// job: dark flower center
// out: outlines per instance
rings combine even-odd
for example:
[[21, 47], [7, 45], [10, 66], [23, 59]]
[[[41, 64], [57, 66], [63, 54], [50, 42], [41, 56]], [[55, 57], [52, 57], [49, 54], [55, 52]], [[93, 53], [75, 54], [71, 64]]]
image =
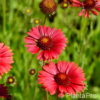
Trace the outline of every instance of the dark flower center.
[[68, 85], [69, 81], [69, 79], [68, 75], [67, 75], [64, 73], [58, 73], [58, 74], [54, 76], [54, 78], [57, 83], [57, 84], [62, 85]]
[[70, 3], [70, 4], [74, 1], [70, 0], [58, 0], [58, 3]]
[[53, 43], [51, 38], [46, 36], [44, 36], [42, 37], [38, 40], [37, 45], [38, 47], [44, 50], [49, 50], [51, 47], [52, 49]]
[[90, 9], [94, 7], [95, 5], [95, 0], [85, 0], [84, 3], [84, 7], [88, 9]]

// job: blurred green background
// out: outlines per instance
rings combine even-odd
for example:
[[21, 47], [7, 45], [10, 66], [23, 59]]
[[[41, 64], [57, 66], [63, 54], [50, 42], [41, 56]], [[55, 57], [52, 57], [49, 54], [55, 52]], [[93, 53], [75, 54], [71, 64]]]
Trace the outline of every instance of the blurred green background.
[[[34, 22], [35, 19], [39, 19], [43, 24], [45, 16], [40, 10], [39, 5], [40, 0], [0, 0], [0, 42], [4, 42], [6, 45], [10, 46], [14, 53], [14, 60], [15, 62], [12, 69], [8, 74], [4, 75], [0, 81], [0, 84], [3, 83], [7, 85], [9, 87], [10, 93], [13, 97], [13, 100], [48, 100], [56, 100], [56, 96], [51, 96], [46, 94], [45, 92], [37, 82], [37, 73], [41, 68], [41, 64], [43, 64], [36, 59], [36, 55], [32, 55], [31, 53], [27, 52], [26, 48], [24, 46], [24, 38], [29, 30], [31, 28], [37, 25]], [[68, 40], [68, 47], [66, 47], [65, 51], [61, 54], [58, 60], [73, 61], [80, 65], [84, 70], [85, 71], [87, 87], [86, 91], [83, 93], [91, 93], [96, 94], [96, 98], [76, 98], [75, 100], [100, 100], [100, 15], [98, 16], [91, 15], [91, 17], [89, 18], [79, 17], [77, 13], [81, 10], [78, 8], [72, 8], [62, 9], [59, 5], [57, 11], [57, 15], [55, 18], [54, 22], [50, 23], [48, 19], [46, 21], [46, 25], [52, 27], [61, 28]], [[11, 85], [6, 84], [6, 80], [8, 76], [12, 76], [16, 79], [15, 84], [11, 84]], [[58, 100], [73, 100], [75, 99], [67, 95], [65, 97], [61, 99], [61, 98]], [[35, 75], [31, 75], [29, 74], [29, 70], [33, 68], [37, 71]]]

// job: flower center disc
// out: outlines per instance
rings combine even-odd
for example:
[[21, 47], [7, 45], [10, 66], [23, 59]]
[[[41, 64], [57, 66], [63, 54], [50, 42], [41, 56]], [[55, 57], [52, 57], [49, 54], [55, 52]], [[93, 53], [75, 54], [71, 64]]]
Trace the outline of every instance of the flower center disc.
[[57, 83], [57, 84], [62, 85], [67, 85], [68, 83], [69, 78], [68, 77], [67, 75], [63, 73], [60, 73], [56, 75], [55, 74], [54, 78]]
[[86, 8], [90, 8], [94, 7], [95, 3], [95, 0], [86, 0], [84, 1], [85, 5]]
[[55, 4], [56, 3], [52, 0], [44, 0], [44, 3], [45, 7], [50, 8], [52, 8]]
[[53, 45], [51, 38], [49, 37], [43, 36], [45, 37], [40, 38], [37, 43], [37, 46], [42, 49], [45, 50], [49, 50]]

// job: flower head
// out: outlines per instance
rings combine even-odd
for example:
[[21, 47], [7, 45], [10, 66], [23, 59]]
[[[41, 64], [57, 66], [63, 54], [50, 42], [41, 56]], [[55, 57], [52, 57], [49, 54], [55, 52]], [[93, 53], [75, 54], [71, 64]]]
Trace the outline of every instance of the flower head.
[[42, 0], [42, 2], [40, 4], [41, 11], [45, 14], [51, 14], [55, 12], [57, 8], [57, 5], [55, 1], [53, 0]]
[[15, 82], [15, 78], [11, 76], [10, 75], [7, 79], [7, 84], [13, 84]]
[[34, 24], [40, 24], [41, 23], [40, 19], [34, 19]]
[[66, 93], [70, 95], [71, 94], [75, 94], [83, 91], [85, 87], [84, 80], [85, 82], [85, 77], [82, 69], [75, 64], [76, 63], [71, 62], [67, 62], [61, 61], [63, 62], [59, 62], [56, 64], [55, 65], [52, 61], [50, 64], [43, 66], [43, 70], [39, 72], [38, 80], [40, 84], [42, 84], [46, 91], [50, 92], [51, 96], [52, 95], [56, 93], [58, 93], [59, 98], [60, 97], [63, 97]]
[[35, 69], [30, 69], [29, 72], [30, 75], [34, 75], [36, 71]]
[[23, 13], [27, 15], [31, 15], [32, 13], [32, 9], [30, 8], [25, 8]]
[[[80, 0], [73, 0], [74, 1], [73, 6], [76, 6], [76, 7], [82, 7], [82, 11], [79, 13], [79, 16], [81, 16], [84, 15], [85, 17], [89, 17], [90, 12], [93, 13], [94, 15], [98, 15], [97, 11], [99, 11], [100, 12], [100, 0], [85, 0], [81, 2]], [[96, 10], [97, 10], [97, 11]]]
[[38, 53], [39, 51], [38, 59], [43, 60], [48, 60], [57, 58], [58, 56], [62, 51], [65, 47], [66, 45], [66, 38], [64, 36], [63, 32], [61, 30], [57, 30], [57, 29], [44, 26], [38, 26], [36, 27], [31, 29], [29, 33], [28, 31], [28, 35], [25, 39], [26, 44], [27, 42], [26, 47], [29, 49], [27, 50], [33, 54]]
[[13, 57], [12, 56], [13, 54], [9, 47], [4, 45], [4, 43], [0, 43], [0, 77], [5, 73], [6, 73], [12, 68], [11, 64], [13, 63]]
[[64, 9], [68, 7], [68, 3], [64, 2], [62, 2], [61, 5], [62, 8]]

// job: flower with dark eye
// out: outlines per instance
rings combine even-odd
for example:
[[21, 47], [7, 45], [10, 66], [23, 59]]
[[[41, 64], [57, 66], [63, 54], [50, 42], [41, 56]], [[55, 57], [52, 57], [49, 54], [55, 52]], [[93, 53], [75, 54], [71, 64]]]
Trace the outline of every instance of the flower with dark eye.
[[15, 78], [11, 76], [10, 75], [7, 79], [7, 84], [13, 84], [15, 82]]
[[[100, 0], [86, 0], [83, 2], [83, 10], [79, 14], [80, 16], [84, 14], [85, 15], [85, 17], [89, 17], [89, 13], [91, 12], [91, 13], [93, 13], [94, 15], [98, 15], [97, 11], [99, 11], [100, 12]], [[98, 10], [96, 11], [96, 10]]]
[[26, 37], [25, 38], [25, 42], [28, 44], [24, 45], [29, 49], [27, 50], [33, 54], [39, 53], [38, 57], [37, 58], [41, 60], [49, 60], [57, 58], [61, 53], [65, 47], [66, 46], [66, 42], [67, 42], [65, 37], [62, 31], [58, 29], [48, 27], [44, 26], [38, 26], [33, 28], [28, 32], [28, 36]]
[[35, 69], [30, 69], [29, 72], [30, 75], [34, 75], [36, 71]]
[[70, 95], [82, 92], [83, 90], [84, 92], [85, 87], [86, 87], [84, 82], [85, 80], [85, 76], [83, 70], [79, 67], [78, 66], [78, 65], [73, 62], [70, 62], [60, 61], [56, 64], [52, 62], [49, 64], [43, 66], [43, 70], [39, 72], [38, 80], [41, 85], [42, 83], [42, 85], [46, 91], [47, 91], [52, 95], [58, 93], [59, 98], [60, 97], [63, 97], [66, 93]]
[[85, 15], [83, 16], [88, 17], [90, 16], [90, 12], [95, 15], [99, 15], [98, 14], [97, 10], [98, 11], [100, 12], [100, 0], [86, 0], [82, 1], [78, 0], [73, 0], [74, 3], [73, 4], [74, 7], [81, 7], [82, 9], [82, 10], [79, 14], [79, 16]]

